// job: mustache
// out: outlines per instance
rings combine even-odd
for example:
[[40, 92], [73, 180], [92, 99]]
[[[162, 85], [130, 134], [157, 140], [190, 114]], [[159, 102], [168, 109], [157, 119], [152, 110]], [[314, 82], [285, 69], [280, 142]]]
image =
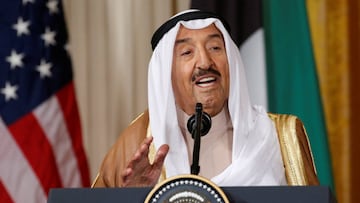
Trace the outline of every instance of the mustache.
[[207, 74], [212, 74], [216, 75], [220, 77], [221, 76], [220, 72], [216, 70], [211, 67], [208, 69], [196, 69], [196, 72], [195, 70], [192, 76], [192, 81], [193, 83], [196, 79], [197, 78]]

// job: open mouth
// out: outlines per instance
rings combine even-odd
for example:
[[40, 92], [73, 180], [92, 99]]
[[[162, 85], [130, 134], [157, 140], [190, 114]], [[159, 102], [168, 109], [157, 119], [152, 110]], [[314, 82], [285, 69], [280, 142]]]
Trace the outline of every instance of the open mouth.
[[215, 78], [217, 77], [210, 76], [209, 77], [205, 77], [200, 79], [201, 80], [196, 81], [195, 84], [201, 87], [205, 87], [209, 86], [218, 79]]

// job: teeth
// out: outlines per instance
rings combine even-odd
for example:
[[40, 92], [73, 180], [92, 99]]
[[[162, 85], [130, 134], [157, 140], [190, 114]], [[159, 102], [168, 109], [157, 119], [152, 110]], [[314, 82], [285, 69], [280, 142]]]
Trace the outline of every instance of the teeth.
[[198, 86], [203, 87], [211, 86], [212, 84], [212, 82], [216, 81], [216, 78], [214, 77], [208, 77], [204, 78], [200, 80], [196, 83]]
[[200, 83], [204, 83], [215, 80], [215, 78], [213, 77], [207, 77], [202, 79], [198, 82]]
[[211, 86], [211, 83], [201, 83], [197, 84], [199, 87], [206, 87]]

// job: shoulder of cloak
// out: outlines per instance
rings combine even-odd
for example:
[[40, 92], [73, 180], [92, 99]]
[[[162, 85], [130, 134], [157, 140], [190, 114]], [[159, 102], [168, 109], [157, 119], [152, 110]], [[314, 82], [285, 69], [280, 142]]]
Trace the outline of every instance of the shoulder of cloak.
[[283, 160], [284, 164], [287, 181], [288, 185], [318, 185], [319, 183], [316, 173], [316, 170], [311, 149], [306, 131], [304, 126], [301, 120], [297, 117], [293, 115], [285, 114], [280, 114], [268, 113], [276, 128], [280, 145]]

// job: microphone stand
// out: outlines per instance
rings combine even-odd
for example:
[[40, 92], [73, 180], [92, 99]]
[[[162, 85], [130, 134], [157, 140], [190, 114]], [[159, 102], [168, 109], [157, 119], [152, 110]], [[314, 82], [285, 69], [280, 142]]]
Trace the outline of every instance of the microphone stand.
[[202, 105], [201, 103], [197, 103], [195, 109], [195, 122], [196, 126], [195, 127], [192, 131], [192, 135], [194, 139], [193, 158], [193, 162], [191, 166], [191, 174], [193, 174], [198, 175], [200, 170], [199, 161], [199, 157], [201, 138], [200, 140], [201, 134], [200, 136], [201, 131], [202, 117]]
[[188, 130], [191, 134], [194, 140], [193, 155], [193, 162], [191, 166], [191, 174], [193, 174], [198, 175], [198, 174], [200, 170], [199, 162], [200, 144], [200, 138], [208, 133], [211, 127], [211, 119], [210, 115], [205, 112], [203, 112], [202, 104], [201, 103], [197, 103], [195, 109], [195, 114], [190, 117], [187, 123], [187, 126]]

